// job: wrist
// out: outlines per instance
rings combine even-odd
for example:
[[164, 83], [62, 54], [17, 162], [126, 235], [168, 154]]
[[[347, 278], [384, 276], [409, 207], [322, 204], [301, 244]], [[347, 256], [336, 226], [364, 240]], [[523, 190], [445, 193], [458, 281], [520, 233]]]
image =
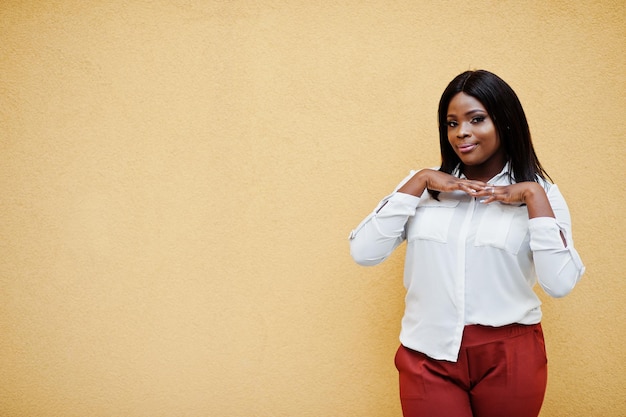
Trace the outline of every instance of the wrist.
[[525, 203], [528, 210], [529, 218], [544, 217], [555, 217], [546, 193], [541, 185], [533, 182], [527, 187], [523, 194], [523, 202]]
[[420, 170], [408, 181], [403, 186], [398, 189], [398, 193], [399, 192], [412, 195], [419, 197], [421, 196], [427, 187], [428, 179], [428, 175], [427, 170]]
[[528, 182], [526, 187], [522, 194], [522, 202], [527, 205], [536, 199], [538, 196], [541, 197], [546, 196], [542, 186], [535, 182]]

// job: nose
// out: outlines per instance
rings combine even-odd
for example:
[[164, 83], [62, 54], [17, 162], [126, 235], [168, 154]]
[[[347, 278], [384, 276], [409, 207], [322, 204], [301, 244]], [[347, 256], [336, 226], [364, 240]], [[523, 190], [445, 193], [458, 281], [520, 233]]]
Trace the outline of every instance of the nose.
[[470, 123], [463, 122], [459, 124], [457, 130], [456, 135], [458, 138], [462, 138], [469, 137], [471, 134], [471, 130], [469, 124]]

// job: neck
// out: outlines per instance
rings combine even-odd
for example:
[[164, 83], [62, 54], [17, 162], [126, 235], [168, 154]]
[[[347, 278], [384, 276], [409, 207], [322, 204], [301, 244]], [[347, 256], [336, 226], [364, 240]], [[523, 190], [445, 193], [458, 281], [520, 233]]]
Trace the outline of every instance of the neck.
[[505, 162], [495, 167], [473, 166], [461, 166], [461, 171], [467, 179], [479, 181], [487, 182], [501, 172], [505, 165]]

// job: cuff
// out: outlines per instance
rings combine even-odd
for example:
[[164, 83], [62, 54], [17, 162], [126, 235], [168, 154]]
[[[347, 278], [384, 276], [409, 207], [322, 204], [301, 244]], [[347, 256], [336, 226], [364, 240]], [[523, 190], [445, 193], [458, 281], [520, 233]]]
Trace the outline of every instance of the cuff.
[[556, 219], [551, 217], [537, 217], [535, 218], [529, 219], [530, 245], [532, 251], [550, 249], [563, 248], [563, 243], [560, 234], [560, 229], [557, 224]]

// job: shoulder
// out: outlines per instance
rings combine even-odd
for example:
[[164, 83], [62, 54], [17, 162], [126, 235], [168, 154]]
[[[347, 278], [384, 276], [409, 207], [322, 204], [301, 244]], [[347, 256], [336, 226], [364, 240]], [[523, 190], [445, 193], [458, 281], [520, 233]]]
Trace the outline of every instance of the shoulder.
[[420, 172], [426, 170], [431, 170], [438, 171], [440, 167], [434, 167], [430, 168], [412, 169], [409, 172], [401, 182], [397, 185], [396, 189], [400, 188], [406, 183], [415, 175]]

